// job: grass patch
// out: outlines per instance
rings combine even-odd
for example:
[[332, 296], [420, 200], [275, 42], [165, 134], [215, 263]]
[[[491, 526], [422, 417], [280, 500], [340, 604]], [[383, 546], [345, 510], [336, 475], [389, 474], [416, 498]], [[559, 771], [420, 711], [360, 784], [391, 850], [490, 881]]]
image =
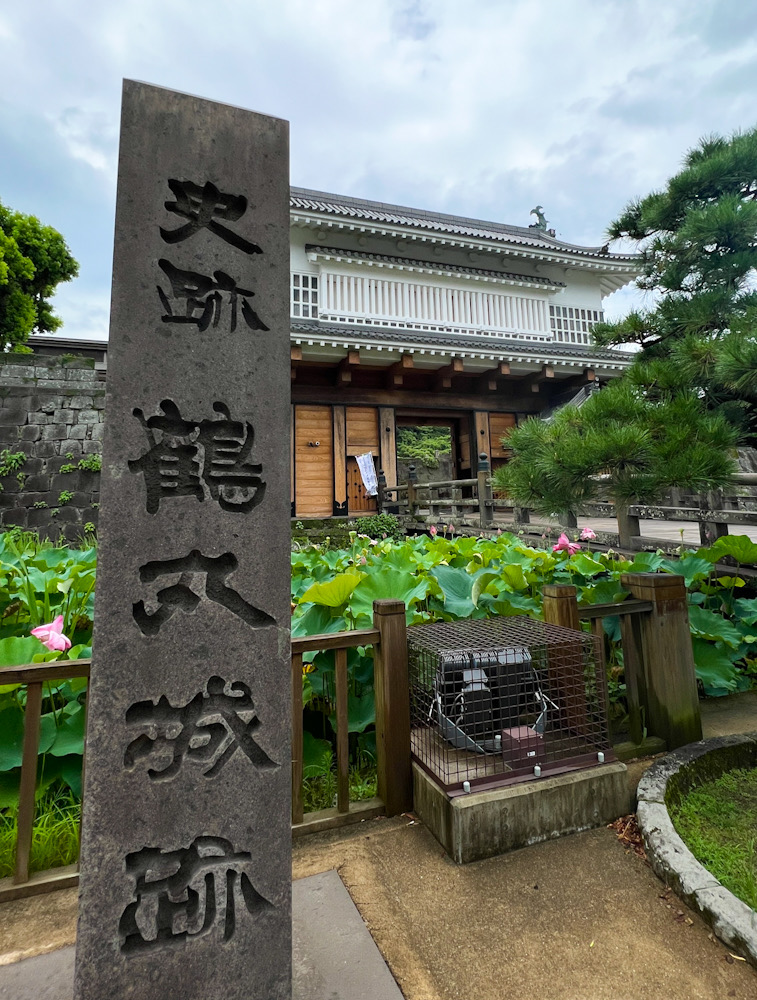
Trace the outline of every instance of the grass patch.
[[[38, 799], [33, 835], [30, 865], [30, 873], [66, 866], [76, 862], [79, 854], [79, 831], [81, 804], [68, 787], [62, 783], [57, 783], [48, 788]], [[11, 807], [0, 812], [0, 878], [12, 875], [15, 867], [15, 845], [18, 807]]]
[[[310, 768], [311, 773], [304, 776], [303, 783], [303, 801], [305, 814], [336, 806], [337, 780], [334, 756], [330, 754], [317, 774], [315, 766]], [[362, 801], [377, 796], [377, 771], [375, 763], [370, 762], [359, 767], [355, 766], [351, 767], [349, 773], [349, 796], [350, 802]]]
[[670, 816], [678, 833], [700, 863], [705, 867], [731, 892], [753, 909], [757, 909], [757, 769], [731, 771], [691, 791], [678, 805], [670, 807]]

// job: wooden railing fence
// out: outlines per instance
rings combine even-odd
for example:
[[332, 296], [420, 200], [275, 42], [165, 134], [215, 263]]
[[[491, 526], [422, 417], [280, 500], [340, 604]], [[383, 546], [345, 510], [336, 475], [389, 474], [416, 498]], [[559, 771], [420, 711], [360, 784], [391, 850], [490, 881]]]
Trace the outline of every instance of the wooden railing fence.
[[[394, 815], [412, 809], [412, 777], [409, 754], [410, 738], [410, 709], [408, 691], [407, 639], [404, 602], [396, 600], [374, 601], [374, 629], [292, 638], [292, 704], [293, 726], [292, 762], [292, 819], [294, 835], [340, 825], [350, 818], [356, 820], [365, 819], [367, 813]], [[337, 775], [337, 807], [304, 816], [302, 791], [303, 783], [303, 726], [302, 673], [304, 652], [335, 650], [335, 676]], [[347, 649], [373, 645], [376, 719], [377, 775], [377, 799], [351, 805], [349, 799], [348, 694]]]
[[[395, 815], [412, 808], [412, 774], [409, 754], [410, 734], [405, 606], [401, 600], [374, 601], [374, 628], [292, 639], [292, 829], [295, 836], [365, 819], [376, 814]], [[43, 686], [47, 681], [89, 677], [91, 660], [85, 659], [0, 668], [0, 684], [27, 685], [23, 750], [16, 838], [14, 876], [0, 881], [0, 902], [78, 884], [77, 865], [29, 875], [35, 812], [35, 797]], [[336, 650], [336, 698], [337, 808], [303, 815], [303, 719], [302, 676], [304, 652]], [[347, 649], [373, 645], [376, 725], [378, 797], [364, 803], [349, 803]]]
[[[401, 600], [374, 601], [374, 628], [292, 639], [292, 830], [294, 836], [364, 819], [377, 814], [395, 815], [412, 809], [412, 776], [410, 756], [410, 719], [405, 605]], [[619, 758], [675, 748], [700, 739], [702, 734], [684, 578], [670, 574], [632, 573], [621, 576], [621, 583], [631, 596], [622, 603], [578, 606], [575, 586], [547, 584], [543, 590], [543, 611], [546, 622], [578, 630], [587, 619], [604, 649], [603, 618], [614, 615], [620, 618], [631, 735], [629, 744], [614, 747]], [[47, 681], [90, 676], [89, 659], [0, 668], [0, 684], [27, 684], [27, 695], [16, 846], [15, 874], [0, 883], [0, 901], [74, 885], [78, 882], [77, 866], [29, 875], [35, 805], [35, 794], [43, 686]], [[303, 806], [303, 719], [302, 676], [304, 652], [334, 650], [336, 654], [336, 693], [337, 807], [305, 816]], [[349, 803], [347, 649], [373, 645], [378, 785], [378, 797], [366, 803]]]
[[[487, 455], [483, 452], [479, 457], [477, 478], [418, 483], [414, 466], [410, 466], [408, 480], [404, 484], [389, 485], [380, 473], [378, 505], [380, 510], [395, 509], [399, 514], [434, 523], [452, 518], [460, 524], [472, 525], [485, 529], [516, 526], [523, 528], [531, 524], [532, 508], [515, 506], [508, 498], [495, 495]], [[729, 526], [757, 528], [757, 497], [733, 495], [726, 497], [722, 491], [714, 491], [701, 496], [687, 497], [683, 503], [651, 505], [633, 504], [621, 509], [609, 501], [586, 504], [580, 512], [584, 516], [616, 519], [618, 526], [616, 544], [624, 549], [633, 551], [665, 544], [672, 546], [680, 545], [680, 539], [662, 539], [643, 536], [641, 524], [642, 520], [659, 520], [698, 524], [701, 545], [706, 545], [729, 533]], [[734, 485], [742, 487], [757, 487], [757, 473], [739, 473], [734, 476]], [[577, 518], [573, 512], [561, 514], [561, 526], [570, 529], [577, 527]], [[540, 535], [542, 527], [533, 524], [531, 532]]]
[[701, 718], [687, 606], [687, 592], [683, 576], [663, 573], [626, 573], [621, 576], [621, 584], [632, 596], [624, 602], [578, 606], [576, 586], [568, 585], [546, 585], [543, 590], [543, 612], [546, 622], [578, 630], [581, 621], [589, 621], [593, 632], [600, 640], [600, 649], [604, 650], [603, 618], [619, 616], [631, 739], [628, 746], [615, 746], [617, 757], [639, 756], [639, 746], [647, 753], [665, 749], [671, 750], [702, 738]]
[[78, 881], [78, 867], [71, 866], [30, 876], [29, 871], [35, 814], [35, 799], [43, 690], [44, 683], [54, 680], [68, 680], [89, 676], [91, 660], [80, 659], [0, 668], [0, 686], [18, 684], [28, 686], [24, 718], [24, 732], [16, 835], [15, 868], [12, 878], [0, 880], [0, 901], [76, 885]]

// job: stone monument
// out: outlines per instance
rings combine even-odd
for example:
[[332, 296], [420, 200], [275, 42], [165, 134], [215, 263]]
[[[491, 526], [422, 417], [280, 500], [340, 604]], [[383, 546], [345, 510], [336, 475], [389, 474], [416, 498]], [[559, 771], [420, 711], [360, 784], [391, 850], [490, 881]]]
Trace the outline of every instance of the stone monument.
[[136, 82], [124, 82], [101, 502], [100, 541], [86, 764], [75, 996], [79, 1000], [134, 997], [161, 1000], [279, 1000], [291, 996], [291, 930], [289, 548], [288, 124], [283, 121]]

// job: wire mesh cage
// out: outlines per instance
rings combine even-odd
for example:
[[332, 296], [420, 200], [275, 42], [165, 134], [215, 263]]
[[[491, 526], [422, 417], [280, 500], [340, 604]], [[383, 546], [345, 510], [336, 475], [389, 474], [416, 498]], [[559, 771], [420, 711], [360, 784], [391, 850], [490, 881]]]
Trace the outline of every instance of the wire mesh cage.
[[493, 786], [584, 767], [613, 759], [608, 732], [606, 679], [598, 640], [593, 636], [521, 616], [424, 624], [408, 629], [412, 756], [442, 788], [453, 794], [463, 789], [463, 784]]

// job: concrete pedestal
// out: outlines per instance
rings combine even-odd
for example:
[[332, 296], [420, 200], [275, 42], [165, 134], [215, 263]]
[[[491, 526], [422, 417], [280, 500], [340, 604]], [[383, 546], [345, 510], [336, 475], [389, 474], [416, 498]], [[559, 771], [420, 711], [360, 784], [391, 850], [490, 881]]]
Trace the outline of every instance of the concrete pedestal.
[[618, 762], [495, 789], [450, 797], [417, 765], [413, 764], [414, 810], [456, 863], [467, 863], [564, 835], [592, 828], [611, 821], [626, 812], [628, 800], [626, 766]]

